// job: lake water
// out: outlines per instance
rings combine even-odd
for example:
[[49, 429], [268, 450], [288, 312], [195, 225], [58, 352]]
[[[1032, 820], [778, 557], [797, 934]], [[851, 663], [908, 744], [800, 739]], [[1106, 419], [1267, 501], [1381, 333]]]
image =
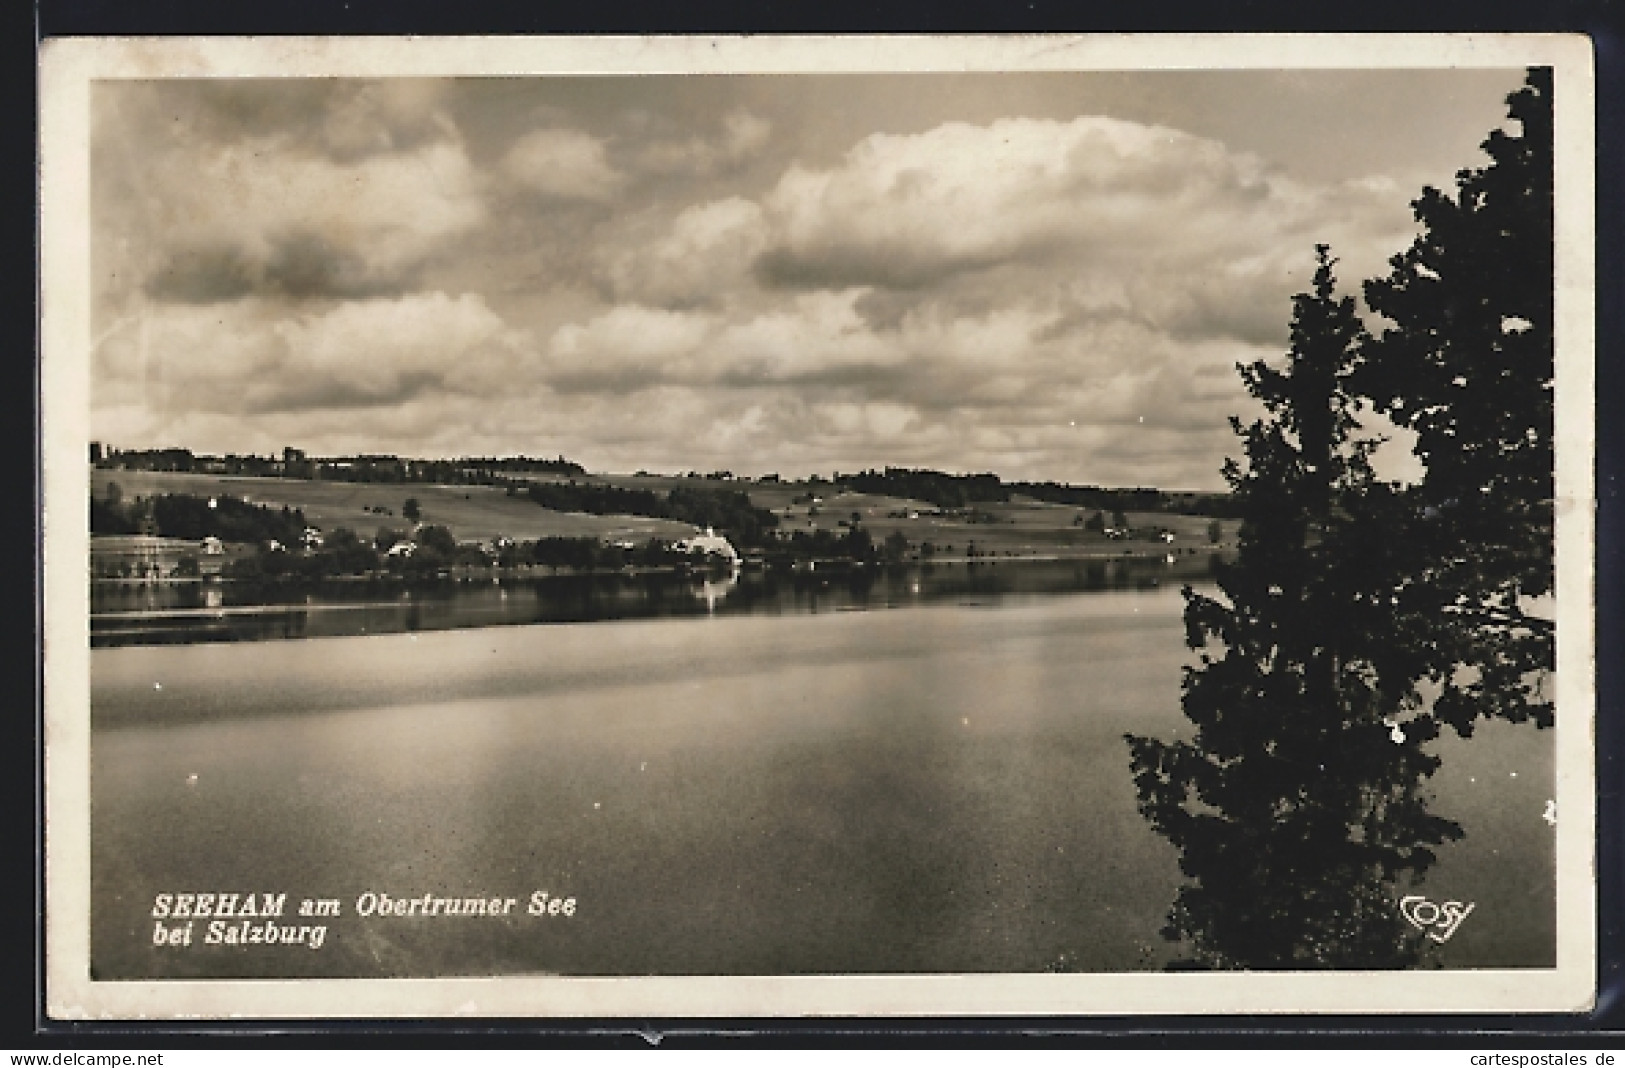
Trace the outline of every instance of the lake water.
[[1215, 555], [1183, 551], [1164, 556], [1058, 560], [948, 561], [923, 565], [858, 566], [826, 561], [813, 571], [719, 571], [510, 575], [498, 583], [490, 579], [433, 581], [407, 586], [398, 580], [326, 582], [315, 586], [232, 583], [95, 583], [92, 588], [91, 634], [93, 647], [358, 635], [502, 625], [746, 614], [801, 614], [857, 609], [906, 607], [1019, 595], [1142, 589], [1209, 581]]
[[[1187, 660], [1175, 588], [1058, 594], [992, 593], [874, 611], [784, 611], [93, 650], [92, 953], [95, 977], [719, 974], [1157, 969], [1170, 955], [1157, 934], [1179, 878], [1174, 851], [1137, 815], [1123, 732], [1179, 736], [1179, 671]], [[1553, 951], [1552, 833], [1540, 817], [1552, 789], [1551, 733], [1503, 724], [1442, 744], [1436, 810], [1463, 823], [1468, 838], [1443, 849], [1429, 891], [1477, 905], [1436, 959], [1448, 967], [1550, 965]], [[324, 945], [202, 945], [210, 921], [194, 920], [191, 946], [154, 946], [156, 894], [287, 893], [287, 924], [324, 925]], [[357, 906], [367, 893], [398, 899], [480, 896], [517, 902], [504, 916], [359, 916]], [[534, 892], [575, 899], [574, 916], [528, 916], [524, 910]], [[338, 900], [340, 916], [315, 920], [292, 917], [302, 898]]]

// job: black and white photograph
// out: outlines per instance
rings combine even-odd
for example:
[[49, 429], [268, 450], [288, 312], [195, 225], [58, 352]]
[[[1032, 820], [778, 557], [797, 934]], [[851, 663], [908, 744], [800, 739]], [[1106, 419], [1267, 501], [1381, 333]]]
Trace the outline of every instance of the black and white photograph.
[[42, 53], [48, 1008], [58, 1017], [1580, 1010], [1594, 995], [1590, 50], [1583, 38], [60, 40]]

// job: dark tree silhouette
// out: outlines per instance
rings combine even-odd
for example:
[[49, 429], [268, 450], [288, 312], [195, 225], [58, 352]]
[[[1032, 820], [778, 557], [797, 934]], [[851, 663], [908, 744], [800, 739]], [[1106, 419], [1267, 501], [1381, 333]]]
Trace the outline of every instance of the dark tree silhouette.
[[[1491, 163], [1459, 173], [1454, 197], [1428, 188], [1413, 205], [1422, 232], [1383, 278], [1365, 283], [1366, 303], [1388, 320], [1375, 339], [1364, 334], [1351, 299], [1334, 297], [1331, 260], [1322, 246], [1313, 292], [1295, 297], [1291, 349], [1283, 371], [1257, 362], [1241, 373], [1267, 415], [1243, 430], [1246, 465], [1225, 465], [1242, 522], [1235, 562], [1217, 567], [1219, 598], [1187, 592], [1186, 635], [1193, 648], [1224, 647], [1185, 675], [1183, 710], [1196, 729], [1188, 742], [1129, 737], [1141, 812], [1180, 852], [1184, 875], [1164, 934], [1189, 946], [1185, 965], [1228, 968], [1397, 967], [1415, 963], [1421, 943], [1397, 913], [1396, 899], [1433, 864], [1435, 846], [1460, 837], [1460, 827], [1428, 812], [1423, 788], [1438, 762], [1422, 749], [1447, 724], [1465, 736], [1484, 716], [1550, 724], [1553, 709], [1541, 686], [1553, 666], [1553, 625], [1535, 606], [1552, 591], [1553, 435], [1551, 71], [1536, 69], [1507, 101], [1517, 133], [1495, 132], [1483, 144]], [[1412, 433], [1426, 474], [1409, 487], [1377, 481], [1356, 414], [1369, 405]]]
[[448, 558], [455, 554], [457, 547], [456, 541], [451, 529], [443, 525], [425, 525], [415, 534], [415, 541], [422, 548], [432, 550]]
[[1365, 283], [1365, 301], [1394, 324], [1366, 347], [1356, 385], [1395, 423], [1412, 431], [1426, 474], [1413, 492], [1405, 526], [1412, 576], [1400, 602], [1401, 626], [1426, 648], [1426, 676], [1441, 689], [1434, 713], [1465, 735], [1480, 716], [1551, 723], [1553, 706], [1541, 689], [1542, 674], [1554, 667], [1553, 623], [1529, 612], [1530, 600], [1551, 592], [1553, 584], [1553, 261], [1552, 70], [1537, 67], [1507, 102], [1517, 133], [1493, 132], [1481, 145], [1492, 161], [1482, 168], [1459, 171], [1454, 198], [1429, 187], [1412, 205], [1422, 231], [1410, 248], [1392, 259], [1390, 275]]
[[1267, 414], [1247, 427], [1231, 419], [1244, 444], [1246, 467], [1229, 460], [1224, 471], [1242, 516], [1236, 559], [1219, 569], [1219, 599], [1185, 589], [1187, 641], [1194, 649], [1223, 646], [1217, 657], [1204, 652], [1184, 680], [1183, 711], [1197, 730], [1189, 742], [1128, 736], [1141, 812], [1178, 849], [1187, 883], [1178, 891], [1164, 935], [1187, 944], [1189, 965], [1226, 968], [1400, 967], [1415, 962], [1418, 940], [1394, 908], [1396, 881], [1421, 874], [1435, 859], [1430, 847], [1460, 835], [1458, 827], [1428, 814], [1420, 787], [1438, 764], [1420, 745], [1438, 735], [1408, 682], [1412, 664], [1394, 660], [1387, 623], [1393, 564], [1383, 532], [1397, 510], [1396, 495], [1375, 481], [1368, 459], [1375, 443], [1361, 439], [1348, 382], [1365, 336], [1352, 299], [1334, 294], [1333, 260], [1321, 245], [1313, 291], [1295, 296], [1291, 347], [1283, 370], [1258, 362], [1239, 370]]

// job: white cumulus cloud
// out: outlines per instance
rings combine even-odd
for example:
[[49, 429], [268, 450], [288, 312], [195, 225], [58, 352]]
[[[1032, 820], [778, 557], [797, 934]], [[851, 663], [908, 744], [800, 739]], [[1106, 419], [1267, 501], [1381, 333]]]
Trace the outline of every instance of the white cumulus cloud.
[[566, 200], [604, 201], [613, 197], [625, 182], [624, 177], [609, 164], [604, 141], [578, 130], [568, 129], [538, 129], [524, 134], [510, 148], [501, 162], [501, 172], [515, 186], [527, 192], [545, 197]]
[[254, 298], [210, 305], [155, 304], [127, 327], [104, 339], [96, 354], [96, 401], [107, 406], [140, 400], [153, 410], [247, 414], [320, 409], [361, 409], [392, 406], [427, 393], [479, 393], [524, 386], [530, 352], [526, 335], [509, 327], [478, 295], [431, 292], [394, 298], [295, 306]]

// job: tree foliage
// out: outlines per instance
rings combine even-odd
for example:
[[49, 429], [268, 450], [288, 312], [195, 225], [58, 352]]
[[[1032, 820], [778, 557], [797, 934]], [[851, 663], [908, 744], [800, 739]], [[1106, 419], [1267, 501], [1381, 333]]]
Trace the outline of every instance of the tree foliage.
[[[1187, 965], [1230, 968], [1397, 967], [1415, 963], [1421, 944], [1396, 911], [1397, 887], [1419, 880], [1460, 827], [1429, 811], [1424, 786], [1439, 762], [1423, 748], [1447, 725], [1466, 735], [1480, 717], [1551, 722], [1540, 684], [1552, 665], [1552, 627], [1535, 606], [1552, 588], [1552, 280], [1550, 71], [1535, 70], [1507, 103], [1520, 131], [1490, 135], [1488, 166], [1460, 172], [1454, 198], [1428, 188], [1414, 204], [1421, 234], [1364, 292], [1368, 305], [1387, 320], [1376, 337], [1367, 336], [1351, 298], [1336, 296], [1332, 257], [1322, 245], [1312, 291], [1294, 297], [1291, 347], [1281, 368], [1258, 362], [1239, 370], [1265, 415], [1238, 431], [1246, 459], [1225, 464], [1241, 523], [1236, 558], [1217, 569], [1218, 597], [1185, 590], [1187, 642], [1202, 653], [1184, 679], [1182, 710], [1196, 729], [1190, 740], [1129, 739], [1141, 812], [1180, 852], [1184, 875], [1164, 934], [1189, 946]], [[1379, 481], [1371, 466], [1377, 443], [1359, 423], [1368, 408], [1411, 432], [1426, 474], [1411, 487]]]
[[547, 509], [606, 515], [635, 515], [678, 520], [700, 527], [711, 527], [727, 536], [738, 545], [760, 545], [778, 524], [778, 518], [769, 510], [753, 507], [746, 492], [728, 489], [675, 487], [664, 498], [647, 489], [629, 489], [606, 484], [568, 482], [558, 483], [531, 483], [526, 491], [531, 500]]
[[96, 534], [130, 534], [140, 531], [144, 520], [150, 520], [152, 532], [164, 537], [198, 540], [211, 536], [234, 542], [266, 542], [275, 540], [285, 545], [297, 545], [306, 525], [303, 510], [257, 505], [238, 497], [222, 495], [210, 498], [189, 494], [165, 494], [131, 500], [110, 492], [104, 499], [91, 498], [91, 533]]
[[889, 468], [883, 470], [868, 470], [851, 474], [836, 473], [836, 481], [857, 492], [894, 496], [925, 501], [942, 508], [959, 508], [975, 503], [1009, 501], [1010, 489], [993, 473], [954, 475], [928, 469]]
[[1365, 301], [1393, 324], [1366, 349], [1356, 385], [1392, 421], [1412, 432], [1426, 474], [1413, 492], [1405, 529], [1411, 579], [1402, 594], [1405, 626], [1428, 650], [1427, 676], [1441, 688], [1436, 713], [1465, 735], [1480, 716], [1551, 723], [1552, 705], [1540, 688], [1541, 673], [1554, 667], [1554, 627], [1530, 608], [1553, 589], [1553, 270], [1552, 71], [1531, 69], [1523, 88], [1508, 98], [1509, 115], [1521, 128], [1514, 134], [1495, 130], [1482, 145], [1491, 163], [1459, 173], [1454, 197], [1429, 188], [1412, 205], [1422, 231], [1410, 248], [1392, 259], [1390, 275], [1366, 283]]
[[[1232, 421], [1244, 444], [1246, 464], [1228, 463], [1225, 472], [1242, 514], [1237, 558], [1219, 571], [1219, 599], [1186, 590], [1187, 641], [1195, 649], [1222, 648], [1185, 674], [1183, 710], [1197, 730], [1189, 742], [1129, 737], [1142, 814], [1182, 852], [1181, 870], [1193, 881], [1180, 888], [1165, 934], [1191, 944], [1193, 962], [1211, 966], [1256, 968], [1385, 967], [1408, 963], [1416, 950], [1386, 890], [1394, 879], [1424, 871], [1434, 858], [1430, 848], [1460, 832], [1428, 814], [1419, 787], [1437, 765], [1418, 745], [1436, 734], [1409, 688], [1389, 677], [1385, 618], [1387, 567], [1364, 547], [1392, 504], [1373, 476], [1369, 460], [1374, 443], [1361, 438], [1347, 383], [1365, 335], [1351, 298], [1334, 295], [1333, 261], [1322, 245], [1312, 291], [1295, 297], [1291, 349], [1281, 370], [1259, 361], [1240, 370], [1266, 415], [1248, 426]], [[1402, 717], [1408, 720], [1402, 745], [1391, 736]]]

